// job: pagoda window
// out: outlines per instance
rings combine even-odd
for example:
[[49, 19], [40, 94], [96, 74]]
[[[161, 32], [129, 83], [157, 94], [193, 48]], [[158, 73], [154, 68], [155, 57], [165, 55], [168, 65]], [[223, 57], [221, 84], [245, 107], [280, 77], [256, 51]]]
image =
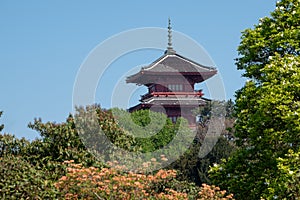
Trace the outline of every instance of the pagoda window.
[[172, 91], [183, 91], [183, 85], [181, 84], [169, 84], [168, 87], [169, 90]]

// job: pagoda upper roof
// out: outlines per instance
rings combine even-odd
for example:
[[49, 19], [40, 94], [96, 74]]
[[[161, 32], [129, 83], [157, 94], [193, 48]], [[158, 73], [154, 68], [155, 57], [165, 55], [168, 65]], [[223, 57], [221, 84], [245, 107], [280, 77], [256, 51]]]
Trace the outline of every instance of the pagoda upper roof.
[[145, 84], [145, 79], [149, 80], [149, 76], [153, 75], [157, 76], [162, 75], [189, 75], [200, 76], [197, 82], [201, 82], [211, 77], [217, 73], [216, 68], [212, 67], [205, 66], [176, 53], [173, 49], [169, 49], [165, 51], [164, 55], [159, 58], [149, 65], [141, 68], [139, 72], [128, 77], [127, 78], [126, 82], [129, 83]]

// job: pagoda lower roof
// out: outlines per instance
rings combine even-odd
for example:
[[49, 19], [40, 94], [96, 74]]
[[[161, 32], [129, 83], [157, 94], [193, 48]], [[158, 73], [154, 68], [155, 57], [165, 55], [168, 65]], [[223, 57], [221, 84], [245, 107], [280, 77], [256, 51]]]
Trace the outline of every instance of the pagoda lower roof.
[[132, 112], [136, 110], [145, 109], [149, 108], [156, 105], [156, 106], [169, 107], [178, 107], [182, 108], [186, 107], [190, 107], [195, 108], [193, 107], [203, 106], [206, 104], [207, 100], [203, 98], [196, 98], [198, 97], [192, 98], [179, 98], [161, 97], [152, 97], [145, 100], [144, 100], [139, 104], [130, 108], [129, 109], [130, 112]]
[[158, 97], [155, 96], [142, 100], [142, 103], [146, 104], [161, 105], [203, 105], [207, 102], [205, 100], [199, 97], [193, 97], [195, 98], [187, 97], [180, 97], [182, 98], [174, 97]]
[[179, 98], [186, 97], [184, 98], [191, 97], [198, 97], [198, 98], [203, 96], [203, 95], [202, 91], [186, 92], [175, 92], [169, 91], [171, 92], [154, 92], [148, 93], [146, 94], [141, 96], [141, 101], [144, 101], [142, 100], [154, 97], [162, 97], [175, 98]]
[[155, 79], [155, 77], [168, 75], [169, 76], [173, 75], [186, 76], [199, 76], [193, 79], [197, 82], [201, 82], [211, 77], [217, 73], [216, 68], [212, 67], [208, 67], [200, 64], [196, 62], [182, 56], [176, 53], [166, 53], [155, 61], [146, 67], [142, 67], [139, 72], [128, 77], [126, 81], [128, 83], [134, 83], [141, 84], [150, 83], [151, 79]]

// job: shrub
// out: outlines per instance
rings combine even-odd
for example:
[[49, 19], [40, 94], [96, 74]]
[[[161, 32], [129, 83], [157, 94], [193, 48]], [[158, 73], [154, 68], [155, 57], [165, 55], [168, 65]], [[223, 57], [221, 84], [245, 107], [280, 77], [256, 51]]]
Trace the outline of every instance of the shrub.
[[21, 155], [23, 152], [25, 147], [31, 143], [24, 138], [20, 139], [17, 139], [14, 135], [6, 134], [0, 134], [0, 157], [2, 157], [6, 155]]
[[3, 199], [53, 199], [59, 197], [59, 193], [54, 186], [53, 182], [50, 180], [48, 178], [47, 172], [42, 169], [38, 169], [30, 164], [22, 158], [18, 156], [10, 156], [4, 157], [0, 157], [0, 198]]
[[226, 191], [221, 191], [219, 187], [204, 185], [200, 188], [190, 183], [177, 181], [175, 178], [176, 176], [176, 171], [172, 170], [160, 170], [152, 174], [137, 173], [131, 172], [126, 173], [122, 172], [124, 166], [120, 166], [112, 168], [103, 168], [101, 169], [93, 167], [86, 168], [79, 164], [74, 164], [73, 161], [68, 161], [64, 163], [68, 165], [68, 173], [59, 179], [55, 184], [56, 188], [63, 194], [66, 199], [147, 199], [212, 199], [210, 200], [233, 199], [232, 195], [226, 195]]

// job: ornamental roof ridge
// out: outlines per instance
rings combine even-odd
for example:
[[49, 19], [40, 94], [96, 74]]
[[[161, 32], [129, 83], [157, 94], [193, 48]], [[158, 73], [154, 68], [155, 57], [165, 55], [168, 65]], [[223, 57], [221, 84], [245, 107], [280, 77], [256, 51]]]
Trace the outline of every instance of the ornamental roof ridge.
[[[216, 67], [206, 66], [198, 63], [177, 53], [172, 54], [166, 53], [160, 57], [149, 65], [147, 66], [143, 66], [142, 69], [144, 71], [150, 71], [156, 67], [156, 66], [161, 65], [161, 64], [162, 62], [171, 57], [175, 57], [195, 67], [204, 69], [206, 71], [216, 71]], [[172, 68], [174, 66], [163, 64], [162, 65], [164, 65]], [[175, 70], [180, 72], [180, 70], [179, 69]], [[182, 67], [184, 67], [183, 65]]]

